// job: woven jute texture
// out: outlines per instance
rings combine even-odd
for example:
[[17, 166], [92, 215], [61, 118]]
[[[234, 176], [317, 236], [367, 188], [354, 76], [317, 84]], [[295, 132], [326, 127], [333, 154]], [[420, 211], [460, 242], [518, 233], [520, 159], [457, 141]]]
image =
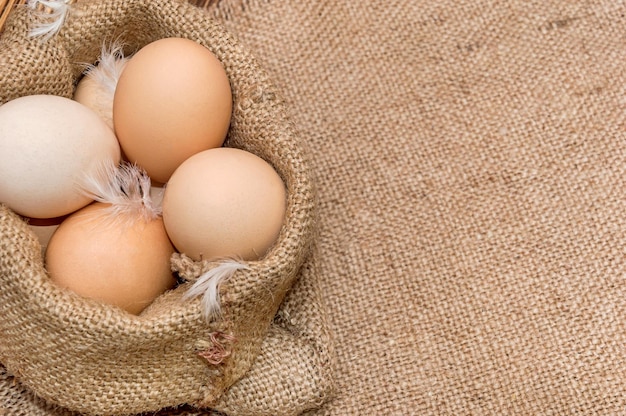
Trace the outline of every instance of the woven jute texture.
[[279, 86], [310, 150], [320, 202], [320, 240], [314, 261], [328, 308], [337, 354], [337, 396], [321, 414], [342, 415], [626, 415], [626, 4], [618, 0], [463, 0], [317, 1], [225, 0], [212, 10], [259, 59]]
[[[316, 267], [308, 262], [315, 248], [315, 199], [308, 161], [296, 127], [287, 113], [282, 96], [255, 58], [209, 13], [188, 3], [174, 0], [138, 1], [99, 0], [74, 2], [59, 34], [47, 40], [27, 36], [34, 22], [46, 18], [21, 5], [11, 13], [0, 39], [0, 103], [28, 94], [53, 94], [70, 97], [85, 64], [96, 62], [104, 42], [122, 40], [129, 54], [155, 39], [177, 36], [190, 38], [206, 46], [222, 61], [231, 82], [234, 104], [231, 126], [226, 145], [245, 149], [270, 161], [287, 186], [287, 214], [277, 242], [261, 260], [248, 263], [249, 269], [237, 271], [221, 288], [222, 316], [209, 322], [203, 318], [199, 300], [183, 301], [182, 296], [193, 280], [216, 263], [194, 262], [182, 255], [173, 256], [172, 267], [188, 282], [160, 297], [137, 318], [111, 306], [80, 297], [51, 283], [45, 272], [38, 241], [25, 222], [6, 207], [0, 205], [0, 393], [0, 414], [51, 415], [82, 414], [115, 415], [159, 412], [180, 415], [210, 414], [212, 409], [234, 415], [294, 415], [320, 406], [331, 392], [332, 347], [316, 279]], [[216, 363], [207, 358], [216, 350], [224, 360]]]
[[[222, 0], [208, 9], [261, 63], [284, 96], [310, 157], [319, 201], [319, 237], [305, 274], [318, 280], [335, 341], [337, 397], [314, 415], [622, 415], [626, 408], [626, 115], [626, 6], [622, 0], [452, 0], [370, 1]], [[291, 320], [300, 324], [316, 319], [305, 310]]]

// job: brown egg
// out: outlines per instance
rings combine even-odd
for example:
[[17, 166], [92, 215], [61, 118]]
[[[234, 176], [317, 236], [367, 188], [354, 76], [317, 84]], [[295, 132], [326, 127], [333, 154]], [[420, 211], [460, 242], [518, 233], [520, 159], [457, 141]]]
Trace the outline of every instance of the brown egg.
[[191, 40], [179, 38], [164, 38], [146, 45], [129, 59], [118, 81], [113, 102], [113, 124], [126, 159], [144, 168], [153, 180], [165, 184], [173, 172], [184, 160], [197, 152], [222, 145], [229, 127], [232, 108], [232, 96], [228, 77], [220, 61], [205, 47]]
[[94, 299], [120, 307], [133, 314], [138, 314], [161, 294], [174, 286], [175, 280], [170, 269], [170, 257], [174, 249], [166, 234], [161, 218], [147, 221], [139, 218], [123, 219], [112, 217], [107, 209], [110, 204], [94, 203], [71, 215], [60, 224], [50, 240], [45, 255], [45, 265], [52, 281], [61, 286], [69, 289], [82, 296]]
[[227, 257], [241, 258], [245, 260], [254, 260], [263, 256], [276, 240], [283, 224], [286, 207], [286, 189], [280, 177], [270, 164], [252, 153], [238, 149], [223, 147], [201, 152], [187, 159], [174, 173], [165, 188], [163, 203], [163, 218], [167, 233], [177, 249], [195, 260], [204, 259], [209, 260]]

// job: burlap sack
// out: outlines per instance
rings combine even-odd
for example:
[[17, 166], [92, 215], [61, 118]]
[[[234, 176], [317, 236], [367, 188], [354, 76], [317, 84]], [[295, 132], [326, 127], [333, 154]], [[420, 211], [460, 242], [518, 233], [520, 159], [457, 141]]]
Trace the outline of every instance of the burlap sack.
[[[107, 0], [74, 3], [60, 32], [47, 41], [27, 37], [29, 28], [38, 17], [23, 6], [12, 12], [0, 40], [0, 104], [23, 95], [46, 93], [70, 97], [84, 64], [95, 62], [104, 41], [121, 39], [131, 53], [154, 39], [177, 36], [190, 38], [210, 48], [222, 62], [230, 78], [234, 99], [233, 117], [226, 145], [246, 149], [268, 160], [284, 179], [288, 192], [287, 218], [276, 244], [262, 260], [249, 262], [250, 270], [240, 270], [221, 287], [222, 317], [208, 322], [202, 317], [199, 301], [182, 301], [188, 282], [162, 296], [138, 318], [62, 290], [49, 281], [43, 266], [39, 243], [24, 221], [6, 207], [0, 206], [0, 398], [0, 414], [84, 414], [117, 415], [160, 411], [179, 414], [198, 414], [209, 407], [233, 414], [296, 414], [320, 405], [330, 392], [330, 358], [329, 337], [315, 282], [307, 278], [307, 268], [301, 269], [314, 243], [314, 196], [306, 159], [279, 95], [254, 58], [234, 38], [203, 11], [185, 2], [162, 0], [127, 1]], [[194, 262], [181, 255], [174, 255], [171, 266], [190, 282], [216, 264], [205, 262]], [[217, 362], [210, 357], [215, 348], [224, 353]]]

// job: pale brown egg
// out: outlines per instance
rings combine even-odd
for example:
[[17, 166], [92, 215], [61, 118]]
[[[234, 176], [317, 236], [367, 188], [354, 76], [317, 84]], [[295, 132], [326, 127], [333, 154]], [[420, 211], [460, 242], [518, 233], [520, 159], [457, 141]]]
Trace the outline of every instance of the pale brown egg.
[[73, 94], [73, 99], [90, 108], [94, 111], [113, 129], [112, 111], [114, 94], [119, 77], [128, 59], [124, 54], [122, 44], [114, 43], [110, 45], [104, 45], [100, 56], [97, 65], [89, 65], [85, 71], [83, 76], [78, 83]]
[[107, 91], [102, 89], [97, 80], [84, 76], [78, 84], [74, 92], [73, 99], [74, 100], [88, 107], [98, 114], [107, 124], [111, 128], [113, 128], [112, 115], [112, 98]]
[[167, 233], [177, 249], [195, 260], [205, 259], [209, 260], [230, 257], [252, 260], [262, 257], [277, 239], [283, 223], [286, 209], [286, 190], [282, 179], [269, 163], [252, 153], [238, 149], [223, 147], [204, 151], [190, 157], [175, 171], [165, 188], [163, 203], [163, 218]]
[[205, 47], [191, 40], [180, 38], [164, 38], [146, 45], [129, 59], [118, 81], [113, 102], [113, 121], [115, 130], [125, 156], [132, 163], [136, 163], [144, 169], [155, 182], [165, 183], [177, 167], [190, 156], [203, 150], [221, 146], [228, 131], [232, 109], [232, 96], [228, 77], [220, 61]]
[[74, 92], [73, 99], [91, 109], [99, 115], [107, 124], [113, 130], [112, 108], [113, 104], [113, 95], [114, 93], [101, 84], [99, 80], [85, 75], [78, 84]]
[[161, 217], [154, 220], [145, 220], [140, 217], [131, 219], [113, 218], [108, 210], [110, 205], [96, 202], [74, 213], [61, 223], [50, 239], [45, 255], [45, 265], [51, 280], [62, 287], [67, 288], [84, 297], [94, 299], [117, 306], [133, 314], [138, 314], [160, 295], [175, 285], [175, 279], [170, 269], [170, 257], [174, 249], [165, 231]]

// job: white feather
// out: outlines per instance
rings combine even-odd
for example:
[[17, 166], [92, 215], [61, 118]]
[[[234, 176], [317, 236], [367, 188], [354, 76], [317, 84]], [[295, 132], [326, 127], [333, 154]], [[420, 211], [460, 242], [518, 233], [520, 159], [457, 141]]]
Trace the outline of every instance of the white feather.
[[[37, 10], [44, 21], [39, 23], [32, 28], [28, 34], [32, 37], [42, 37], [46, 40], [55, 35], [62, 27], [70, 7], [69, 4], [71, 0], [28, 0], [28, 4], [33, 10]], [[39, 10], [39, 5], [49, 10], [45, 11]]]
[[88, 64], [84, 72], [85, 76], [92, 78], [98, 85], [112, 97], [115, 91], [119, 78], [124, 67], [129, 58], [124, 56], [123, 45], [119, 42], [114, 42], [109, 45], [103, 44], [100, 57], [99, 58], [97, 64]]
[[220, 285], [234, 274], [238, 270], [250, 268], [245, 264], [236, 260], [229, 259], [223, 261], [217, 266], [209, 270], [200, 276], [194, 284], [184, 294], [183, 299], [190, 299], [202, 296], [202, 306], [203, 316], [207, 320], [220, 315], [221, 311], [219, 291]]
[[125, 162], [117, 165], [110, 161], [97, 166], [90, 174], [84, 176], [79, 184], [81, 191], [88, 196], [96, 201], [111, 204], [109, 211], [113, 218], [133, 220], [140, 217], [146, 220], [156, 219], [161, 213], [161, 206], [153, 201], [150, 194], [151, 182], [150, 178], [144, 170], [136, 165]]

